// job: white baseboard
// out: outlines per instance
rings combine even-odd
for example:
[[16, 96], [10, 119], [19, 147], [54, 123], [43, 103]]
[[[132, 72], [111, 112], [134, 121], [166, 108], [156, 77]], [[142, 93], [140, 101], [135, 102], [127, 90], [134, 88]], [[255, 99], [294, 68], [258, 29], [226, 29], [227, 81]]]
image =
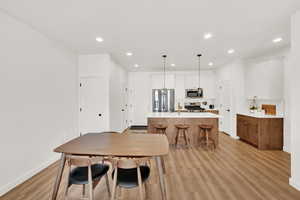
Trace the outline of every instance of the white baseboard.
[[231, 136], [231, 138], [238, 140], [241, 138], [237, 136]]
[[14, 188], [18, 185], [24, 182], [32, 177], [55, 162], [59, 159], [59, 155], [57, 153], [57, 155], [53, 157], [36, 168], [33, 169], [25, 173], [21, 176], [16, 179], [5, 185], [0, 188], [0, 197], [1, 197], [8, 192]]
[[300, 191], [300, 181], [298, 181], [294, 179], [291, 177], [289, 180], [289, 184], [296, 189]]
[[285, 146], [283, 146], [283, 151], [289, 153], [290, 153], [289, 149]]

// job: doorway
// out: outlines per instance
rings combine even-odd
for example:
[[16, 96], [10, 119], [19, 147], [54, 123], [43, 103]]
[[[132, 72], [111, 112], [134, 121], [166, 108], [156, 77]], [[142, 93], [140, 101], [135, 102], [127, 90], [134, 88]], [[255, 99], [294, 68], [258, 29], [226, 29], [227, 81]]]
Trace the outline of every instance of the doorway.
[[231, 82], [229, 81], [221, 81], [218, 87], [219, 99], [219, 106], [221, 118], [219, 119], [219, 123], [220, 131], [221, 131], [229, 135], [232, 135], [232, 128], [231, 130], [232, 124], [231, 125], [232, 119], [232, 91]]

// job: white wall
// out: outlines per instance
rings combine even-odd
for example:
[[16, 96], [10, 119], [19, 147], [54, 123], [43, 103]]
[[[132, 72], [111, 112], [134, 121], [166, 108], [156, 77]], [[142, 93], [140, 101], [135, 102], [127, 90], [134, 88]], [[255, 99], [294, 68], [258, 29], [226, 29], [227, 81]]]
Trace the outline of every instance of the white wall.
[[290, 52], [288, 52], [285, 57], [284, 60], [284, 103], [283, 101], [284, 106], [283, 111], [284, 109], [284, 145], [283, 150], [290, 153], [291, 151], [291, 128], [290, 109], [291, 109], [290, 104], [290, 99], [291, 89], [292, 85], [290, 85], [290, 64], [291, 66], [290, 61], [291, 61], [290, 56]]
[[283, 73], [284, 69], [283, 65], [283, 57], [275, 57], [265, 60], [261, 60], [253, 61], [247, 64], [246, 71], [246, 96], [249, 98], [253, 98], [253, 96], [257, 96], [259, 100], [260, 99], [283, 100]]
[[[147, 125], [147, 114], [152, 111], [152, 89], [156, 89], [163, 88], [163, 72], [129, 72], [129, 88], [130, 92], [129, 99], [129, 104], [130, 106], [129, 113], [130, 125]], [[179, 103], [183, 106], [184, 102], [201, 101], [208, 101], [208, 104], [215, 103], [216, 93], [216, 83], [215, 74], [214, 70], [202, 70], [200, 77], [200, 84], [204, 91], [204, 98], [200, 100], [198, 99], [185, 99], [185, 89], [189, 89], [198, 88], [198, 71], [171, 71], [167, 72], [166, 77], [166, 88], [175, 88], [175, 108], [177, 108], [177, 103]]]
[[78, 135], [77, 126], [77, 58], [75, 54], [57, 44], [38, 32], [8, 16], [0, 11], [0, 22], [1, 26], [0, 37], [0, 89], [1, 93], [0, 104], [1, 137], [0, 142], [0, 153], [1, 151], [0, 164], [1, 177], [0, 180], [0, 196], [17, 185], [47, 166], [59, 157], [59, 154], [53, 152], [53, 149], [64, 142]]
[[291, 122], [291, 173], [290, 184], [299, 190], [300, 190], [300, 133], [300, 119], [299, 115], [300, 111], [300, 96], [299, 89], [300, 81], [299, 77], [300, 71], [300, 58], [299, 54], [300, 50], [300, 10], [292, 17], [291, 24], [291, 48], [290, 63], [288, 66], [286, 78], [287, 76], [290, 80], [290, 91], [289, 106], [290, 104], [289, 114]]

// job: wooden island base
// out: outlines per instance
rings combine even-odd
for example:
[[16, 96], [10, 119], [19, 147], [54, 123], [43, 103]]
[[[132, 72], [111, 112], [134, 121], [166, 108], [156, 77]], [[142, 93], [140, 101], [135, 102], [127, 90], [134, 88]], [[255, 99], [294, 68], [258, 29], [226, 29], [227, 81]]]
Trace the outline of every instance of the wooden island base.
[[[170, 144], [175, 144], [175, 139], [177, 131], [176, 127], [174, 126], [177, 124], [185, 124], [191, 126], [188, 130], [188, 135], [192, 146], [199, 146], [198, 141], [199, 138], [200, 140], [200, 130], [199, 125], [205, 124], [214, 126], [210, 133], [210, 136], [214, 141], [217, 148], [219, 141], [219, 137], [218, 118], [181, 118], [183, 117], [177, 118], [173, 118], [175, 117], [170, 118], [162, 117], [164, 118], [153, 117], [155, 118], [148, 117], [148, 133], [156, 133], [154, 126], [159, 124], [163, 124], [168, 126], [166, 133]], [[180, 140], [180, 143], [183, 143], [183, 140]]]

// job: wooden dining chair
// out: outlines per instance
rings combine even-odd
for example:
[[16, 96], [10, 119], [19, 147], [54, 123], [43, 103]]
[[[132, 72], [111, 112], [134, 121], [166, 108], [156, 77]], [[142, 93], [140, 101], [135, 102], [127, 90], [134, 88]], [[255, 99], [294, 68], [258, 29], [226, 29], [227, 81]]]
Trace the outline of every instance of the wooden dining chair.
[[[67, 178], [67, 184], [65, 192], [65, 199], [69, 198], [68, 197], [68, 191], [70, 186], [74, 184], [75, 185], [82, 185], [83, 187], [82, 195], [84, 198], [85, 194], [85, 186], [88, 185], [89, 189], [89, 200], [93, 200], [94, 198], [94, 194], [93, 190], [98, 184], [103, 176], [105, 175], [106, 179], [106, 185], [108, 192], [109, 197], [110, 197], [110, 193], [109, 182], [107, 173], [109, 169], [109, 165], [105, 164], [103, 158], [99, 157], [76, 156], [67, 156], [66, 159], [68, 169], [69, 167], [69, 172]], [[71, 169], [74, 165], [75, 167], [76, 168]]]
[[[138, 158], [133, 158], [115, 157], [110, 160], [112, 164], [114, 169], [112, 174], [113, 182], [111, 200], [114, 200], [117, 187], [128, 189], [135, 188], [133, 187], [138, 187], [139, 189], [139, 195], [141, 200], [147, 197], [147, 183], [146, 183], [150, 175], [150, 167], [146, 164], [151, 161], [149, 160], [152, 158], [148, 157]], [[144, 196], [143, 188], [144, 184], [145, 194]]]

